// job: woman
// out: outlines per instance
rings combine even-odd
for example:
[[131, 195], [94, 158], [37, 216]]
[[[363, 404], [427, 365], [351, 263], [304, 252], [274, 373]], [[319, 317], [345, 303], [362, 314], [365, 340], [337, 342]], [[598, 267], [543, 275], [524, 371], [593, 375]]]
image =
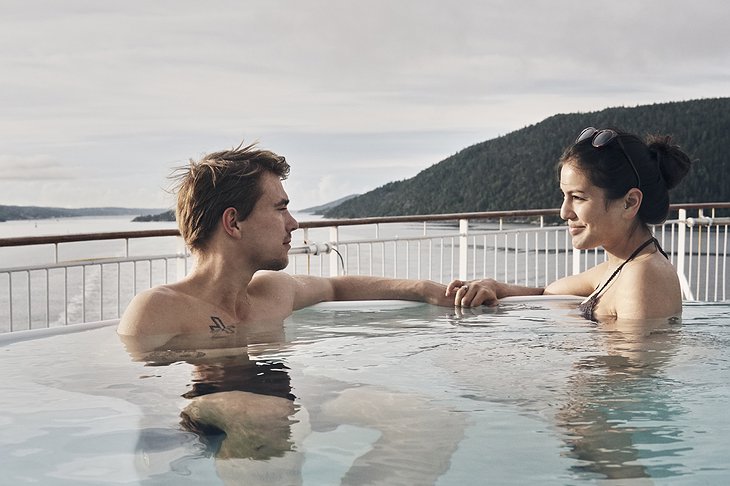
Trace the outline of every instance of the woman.
[[447, 296], [454, 296], [456, 305], [476, 306], [509, 296], [551, 294], [587, 296], [580, 306], [583, 315], [591, 320], [611, 318], [632, 319], [663, 318], [681, 315], [681, 290], [676, 272], [647, 225], [665, 222], [669, 209], [668, 190], [676, 186], [689, 170], [692, 161], [668, 137], [650, 136], [645, 143], [637, 136], [611, 129], [598, 130], [590, 126], [582, 131], [573, 145], [566, 150], [559, 161], [560, 187], [564, 197], [560, 212], [561, 219], [567, 220], [573, 246], [582, 250], [603, 247], [608, 257], [606, 261], [580, 274], [562, 278], [541, 289], [512, 285], [489, 279], [468, 282], [453, 280], [447, 288]]

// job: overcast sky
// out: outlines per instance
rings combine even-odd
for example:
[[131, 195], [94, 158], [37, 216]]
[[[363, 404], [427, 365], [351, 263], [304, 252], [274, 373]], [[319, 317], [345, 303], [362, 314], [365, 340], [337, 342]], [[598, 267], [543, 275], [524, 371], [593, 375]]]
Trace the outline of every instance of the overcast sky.
[[173, 198], [166, 192], [170, 170], [206, 153], [253, 141], [286, 157], [293, 169], [285, 186], [296, 210], [351, 194], [365, 192], [390, 181], [407, 178], [467, 146], [537, 123], [553, 114], [730, 95], [730, 4], [725, 0], [617, 0], [602, 3], [579, 0], [520, 1], [336, 0], [186, 1], [0, 0], [0, 204], [76, 207], [94, 206], [171, 207]]

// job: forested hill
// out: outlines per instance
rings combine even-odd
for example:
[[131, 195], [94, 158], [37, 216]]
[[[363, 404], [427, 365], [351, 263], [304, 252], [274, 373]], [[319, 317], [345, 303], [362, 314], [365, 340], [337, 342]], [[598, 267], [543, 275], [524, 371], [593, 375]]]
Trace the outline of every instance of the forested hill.
[[730, 97], [658, 104], [633, 107], [609, 108], [598, 112], [554, 115], [541, 122], [497, 138], [471, 146], [432, 166], [410, 179], [389, 183], [326, 211], [325, 216], [330, 218], [449, 213], [472, 211], [551, 208], [559, 207], [561, 200], [555, 167], [559, 156], [583, 128], [590, 126], [602, 128], [615, 127], [638, 134], [669, 134], [690, 156], [694, 163], [689, 175], [670, 193], [672, 202], [713, 202], [730, 200]]

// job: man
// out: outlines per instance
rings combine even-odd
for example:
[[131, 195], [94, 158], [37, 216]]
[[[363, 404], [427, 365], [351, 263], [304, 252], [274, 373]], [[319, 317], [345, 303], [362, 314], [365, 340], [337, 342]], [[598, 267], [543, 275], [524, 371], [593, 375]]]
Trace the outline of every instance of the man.
[[446, 296], [446, 287], [431, 281], [352, 276], [326, 278], [310, 276], [294, 276], [279, 271], [287, 266], [292, 232], [299, 226], [288, 210], [289, 199], [280, 182], [288, 176], [289, 166], [283, 157], [251, 145], [208, 155], [180, 170], [176, 214], [181, 233], [196, 258], [196, 265], [190, 274], [178, 282], [149, 289], [135, 296], [122, 317], [118, 329], [120, 336], [159, 337], [159, 345], [175, 336], [206, 333], [213, 337], [217, 334], [237, 334], [237, 329], [268, 322], [279, 324], [295, 310], [323, 301], [340, 300], [391, 299], [415, 300], [441, 305], [453, 305], [453, 299]]
[[[301, 405], [308, 402], [306, 377], [300, 380], [296, 403], [286, 362], [249, 353], [248, 345], [258, 342], [283, 343], [283, 321], [295, 310], [326, 300], [405, 299], [453, 306], [453, 297], [446, 297], [446, 287], [435, 282], [352, 276], [331, 277], [293, 276], [280, 271], [287, 266], [292, 232], [299, 226], [288, 210], [289, 199], [281, 183], [290, 170], [284, 158], [251, 145], [209, 155], [180, 170], [176, 214], [181, 233], [197, 260], [190, 274], [176, 283], [154, 287], [135, 296], [119, 322], [118, 333], [134, 360], [156, 365], [185, 361], [194, 366], [192, 379], [182, 396], [190, 399], [181, 414], [183, 427], [200, 435], [202, 441], [214, 447], [216, 467], [225, 484], [271, 484], [301, 484], [303, 440], [310, 430], [309, 413], [317, 413], [317, 419], [329, 424], [329, 415], [344, 423], [364, 424], [382, 432], [381, 444], [373, 453], [383, 450], [389, 460], [412, 444], [414, 435], [433, 436], [431, 429], [412, 428], [405, 435], [386, 421], [393, 414], [418, 412], [426, 403], [416, 397], [394, 404], [391, 392], [363, 385], [354, 391], [340, 390], [329, 411], [319, 405], [310, 410]], [[427, 403], [429, 416], [437, 417], [447, 439], [432, 452], [437, 457], [424, 468], [428, 483], [438, 478], [462, 435], [464, 426], [460, 417], [436, 410]], [[356, 411], [364, 400], [372, 403], [373, 417], [342, 413], [340, 409]]]

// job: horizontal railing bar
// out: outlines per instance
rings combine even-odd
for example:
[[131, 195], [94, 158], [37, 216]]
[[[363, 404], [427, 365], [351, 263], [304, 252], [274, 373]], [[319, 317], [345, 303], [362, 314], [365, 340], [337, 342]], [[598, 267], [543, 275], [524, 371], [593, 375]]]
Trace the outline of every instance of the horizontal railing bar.
[[[374, 224], [415, 222], [454, 221], [461, 219], [471, 220], [550, 216], [558, 216], [560, 210], [556, 208], [550, 209], [540, 209], [476, 212], [422, 215], [390, 216], [344, 219], [331, 219], [311, 221], [303, 221], [299, 223], [300, 229]], [[159, 229], [122, 232], [98, 233], [92, 233], [22, 237], [0, 238], [0, 247], [19, 246], [66, 243], [97, 240], [132, 239], [168, 236], [173, 237], [180, 236], [178, 229]], [[674, 204], [670, 205], [670, 210], [687, 209], [719, 209], [730, 208], [730, 202], [723, 203], [700, 203]]]
[[559, 215], [559, 209], [536, 209], [533, 210], [496, 211], [420, 215], [390, 216], [372, 217], [345, 219], [330, 219], [301, 222], [299, 224], [300, 228], [315, 228], [337, 226], [366, 225], [371, 224], [400, 223], [407, 223], [412, 222], [416, 223], [440, 221], [456, 221], [462, 219], [472, 220], [479, 219], [493, 219], [523, 217], [534, 217], [552, 215]]
[[[71, 268], [86, 266], [93, 266], [114, 264], [121, 263], [133, 263], [166, 260], [170, 260], [189, 257], [190, 254], [176, 253], [170, 254], [142, 255], [134, 257], [116, 257], [96, 259], [88, 259], [72, 260], [56, 263], [52, 263], [18, 267], [12, 267], [0, 268], [0, 273], [14, 273], [24, 271], [33, 271], [50, 269]], [[311, 254], [315, 255], [331, 251], [331, 245], [324, 243], [293, 247], [289, 250], [289, 254]]]
[[33, 271], [49, 269], [71, 268], [87, 266], [93, 266], [123, 263], [134, 263], [155, 260], [168, 260], [180, 258], [184, 258], [188, 255], [180, 254], [156, 255], [152, 255], [133, 257], [120, 257], [97, 259], [91, 259], [75, 260], [30, 266], [0, 268], [0, 273], [12, 273], [22, 271]]
[[[31, 271], [47, 270], [126, 263], [132, 263], [167, 260], [173, 260], [190, 256], [182, 253], [168, 254], [142, 255], [135, 257], [118, 257], [95, 259], [70, 260], [57, 263], [51, 263], [25, 266], [0, 268], [0, 273], [4, 274]], [[459, 236], [458, 232], [438, 235], [428, 235], [379, 239], [344, 240], [336, 242], [312, 243], [307, 245], [292, 247], [288, 253], [292, 255], [316, 255], [330, 253], [333, 247], [379, 243], [414, 242], [424, 242], [436, 240], [449, 240]], [[552, 227], [529, 228], [517, 229], [472, 231], [468, 236], [472, 237], [511, 234], [536, 233], [540, 234], [550, 231]], [[563, 227], [554, 227], [553, 231], [562, 231]], [[570, 249], [553, 249], [562, 253]], [[513, 249], [511, 246], [506, 248]]]
[[181, 235], [177, 229], [159, 229], [155, 230], [147, 230], [97, 233], [85, 233], [61, 235], [36, 236], [32, 237], [22, 237], [0, 238], [0, 247], [24, 246], [80, 242], [98, 240], [130, 239], [171, 236], [174, 237]]
[[689, 217], [684, 221], [687, 225], [692, 226], [703, 226], [722, 225], [726, 225], [730, 224], [730, 218], [726, 217], [722, 217], [714, 218], [709, 217], [695, 218]]
[[[390, 216], [344, 219], [331, 219], [303, 222], [299, 223], [300, 228], [313, 228], [337, 226], [394, 223], [440, 221], [452, 221], [462, 219], [472, 220], [477, 219], [492, 219], [547, 216], [559, 216], [560, 208], [551, 208], [549, 209], [513, 210], [501, 211], [473, 212], [421, 215]], [[670, 211], [675, 211], [681, 209], [709, 209], [730, 208], [730, 202], [723, 203], [698, 203], [676, 204], [670, 205]]]
[[[415, 236], [401, 237], [397, 236], [386, 238], [379, 238], [352, 240], [339, 240], [337, 243], [331, 242], [334, 246], [341, 245], [349, 245], [379, 243], [385, 242], [389, 243], [396, 242], [415, 242], [454, 238], [459, 237], [460, 233], [458, 231], [447, 233]], [[546, 227], [529, 227], [513, 229], [493, 230], [471, 230], [468, 237], [492, 235], [535, 233], [541, 234], [546, 232], [555, 231], [564, 231], [568, 228], [565, 226], [550, 226]]]

